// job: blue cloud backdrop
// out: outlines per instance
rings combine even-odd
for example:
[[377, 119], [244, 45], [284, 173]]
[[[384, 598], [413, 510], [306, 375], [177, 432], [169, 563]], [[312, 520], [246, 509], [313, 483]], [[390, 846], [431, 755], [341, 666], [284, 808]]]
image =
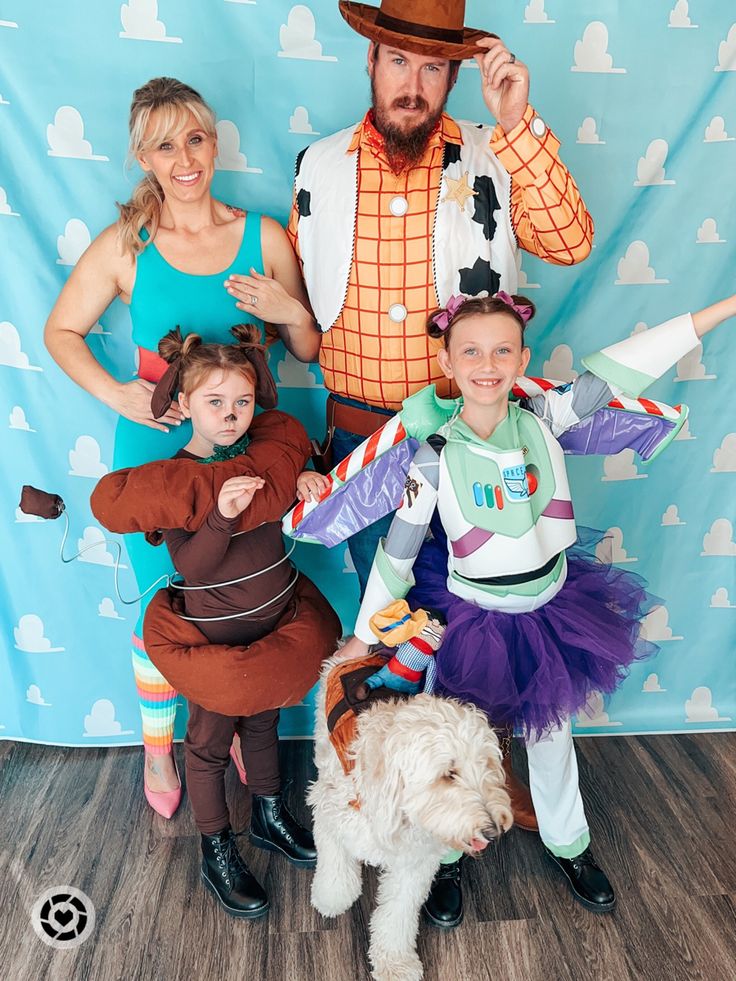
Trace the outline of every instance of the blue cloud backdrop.
[[[308, 142], [357, 120], [366, 108], [365, 41], [344, 25], [334, 0], [311, 0], [308, 6], [273, 0], [116, 0], [50, 4], [39, 0], [0, 0], [0, 376], [0, 433], [4, 466], [0, 487], [3, 557], [0, 573], [0, 737], [73, 745], [125, 744], [139, 741], [141, 731], [127, 643], [136, 611], [120, 602], [113, 588], [113, 547], [98, 545], [70, 566], [58, 561], [62, 522], [26, 521], [16, 510], [23, 482], [59, 492], [67, 503], [72, 528], [66, 554], [102, 538], [87, 501], [95, 479], [110, 467], [114, 418], [57, 370], [42, 345], [42, 326], [61, 286], [87, 243], [115, 217], [114, 200], [126, 200], [139, 174], [126, 167], [127, 115], [132, 91], [153, 75], [172, 74], [199, 88], [218, 112], [220, 156], [215, 193], [232, 203], [287, 218], [295, 154]], [[533, 102], [558, 135], [596, 223], [595, 250], [582, 267], [554, 268], [524, 255], [522, 277], [541, 310], [533, 332], [533, 371], [567, 379], [580, 368], [579, 355], [735, 290], [736, 24], [727, 4], [679, 0], [540, 0], [468, 1], [467, 23], [496, 31], [531, 69]], [[686, 359], [651, 392], [653, 398], [692, 406], [688, 431], [647, 471], [626, 456], [570, 461], [579, 522], [610, 531], [608, 553], [645, 575], [664, 604], [644, 626], [662, 648], [656, 660], [637, 667], [610, 703], [594, 698], [577, 731], [609, 733], [731, 729], [736, 718], [736, 416], [733, 398], [734, 324], [710, 338], [704, 354]], [[301, 416], [312, 435], [322, 435], [324, 394], [317, 368], [299, 365], [278, 348], [271, 357], [283, 408]], [[331, 552], [299, 545], [296, 561], [322, 586], [348, 627], [355, 612], [357, 584], [344, 546]], [[135, 371], [127, 308], [115, 303], [88, 338], [95, 355], [121, 379]], [[455, 116], [486, 121], [476, 68], [464, 66], [449, 105]], [[284, 713], [284, 734], [307, 734], [311, 727], [311, 703]], [[135, 582], [123, 554], [120, 579], [123, 596], [135, 596]]]

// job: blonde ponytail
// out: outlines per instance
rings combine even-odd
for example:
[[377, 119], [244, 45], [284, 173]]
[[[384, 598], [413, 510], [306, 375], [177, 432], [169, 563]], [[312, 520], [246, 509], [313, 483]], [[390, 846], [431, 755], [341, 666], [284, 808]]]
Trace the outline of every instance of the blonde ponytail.
[[151, 174], [147, 174], [136, 186], [130, 199], [126, 204], [116, 203], [119, 211], [118, 228], [118, 238], [123, 252], [134, 255], [139, 254], [148, 243], [141, 238], [141, 230], [145, 227], [149, 234], [148, 242], [154, 238], [158, 230], [164, 198], [163, 191], [157, 179]]

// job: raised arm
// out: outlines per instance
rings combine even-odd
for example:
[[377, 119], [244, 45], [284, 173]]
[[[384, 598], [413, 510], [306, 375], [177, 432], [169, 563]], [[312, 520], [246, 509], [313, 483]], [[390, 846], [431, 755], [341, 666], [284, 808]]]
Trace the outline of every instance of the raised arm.
[[594, 413], [620, 394], [638, 399], [646, 389], [669, 370], [673, 365], [697, 346], [704, 335], [729, 318], [736, 316], [736, 295], [692, 314], [684, 314], [620, 341], [582, 359], [587, 370], [573, 382], [525, 400], [525, 404], [548, 425], [555, 435], [559, 435]]
[[151, 414], [150, 400], [154, 385], [141, 380], [124, 383], [119, 382], [95, 359], [86, 342], [86, 337], [101, 315], [118, 296], [128, 299], [132, 290], [135, 276], [135, 261], [121, 253], [117, 240], [117, 226], [113, 225], [103, 231], [92, 243], [74, 267], [51, 312], [45, 327], [44, 341], [52, 357], [72, 380], [104, 404], [127, 418], [155, 429], [168, 431], [168, 426], [181, 421], [181, 413], [175, 405], [157, 423]]
[[491, 138], [490, 148], [512, 178], [511, 207], [512, 224], [520, 247], [550, 263], [570, 266], [585, 259], [592, 248], [593, 223], [574, 180], [559, 156], [559, 141], [529, 103], [529, 71], [526, 65], [511, 53], [500, 38], [482, 39], [480, 45], [487, 49], [485, 54], [475, 56], [481, 72], [482, 93], [488, 109], [498, 122]]
[[692, 315], [693, 322], [696, 334], [700, 338], [728, 319], [736, 316], [736, 293], [728, 298], [711, 305]]
[[[228, 281], [229, 292], [236, 297], [238, 308], [255, 314], [274, 327], [287, 348], [299, 361], [314, 362], [318, 355], [322, 336], [316, 325], [302, 280], [297, 258], [285, 231], [274, 219], [263, 217], [261, 238], [265, 275], [261, 275], [252, 268], [249, 275], [231, 275]], [[257, 303], [251, 304], [254, 297]]]

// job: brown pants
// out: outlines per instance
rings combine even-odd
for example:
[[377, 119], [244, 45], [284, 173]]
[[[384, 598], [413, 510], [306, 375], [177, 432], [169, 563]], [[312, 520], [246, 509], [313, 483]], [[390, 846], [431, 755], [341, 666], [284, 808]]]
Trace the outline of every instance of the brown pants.
[[189, 719], [184, 744], [187, 787], [198, 830], [203, 834], [215, 834], [228, 826], [230, 822], [225, 793], [224, 777], [229, 761], [229, 752], [235, 731], [239, 734], [249, 787], [253, 794], [272, 795], [280, 792], [277, 725], [279, 718], [279, 709], [270, 710], [248, 717], [231, 717], [208, 711], [189, 701]]

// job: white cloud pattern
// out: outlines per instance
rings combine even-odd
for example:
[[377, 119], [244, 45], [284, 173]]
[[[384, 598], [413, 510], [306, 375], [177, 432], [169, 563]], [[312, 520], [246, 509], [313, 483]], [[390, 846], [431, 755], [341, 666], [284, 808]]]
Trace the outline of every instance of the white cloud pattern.
[[12, 207], [8, 201], [7, 193], [4, 188], [0, 187], [0, 216], [14, 217], [18, 217], [20, 216], [18, 212], [13, 210]]
[[277, 383], [279, 388], [323, 388], [324, 386], [318, 383], [315, 374], [309, 369], [309, 365], [296, 359], [290, 352], [286, 351], [284, 359], [277, 363]]
[[614, 285], [656, 285], [669, 283], [669, 279], [657, 278], [655, 269], [649, 265], [650, 256], [649, 249], [645, 242], [641, 240], [636, 240], [629, 245], [624, 256], [619, 260], [617, 269], [618, 277]]
[[556, 345], [549, 358], [543, 362], [543, 376], [548, 379], [565, 383], [574, 381], [578, 377], [578, 373], [573, 369], [573, 353], [571, 348], [566, 344]]
[[717, 226], [717, 221], [713, 218], [706, 218], [698, 229], [696, 239], [696, 244], [725, 244], [726, 240], [721, 238]]
[[726, 518], [717, 518], [712, 524], [710, 529], [703, 538], [703, 549], [700, 556], [736, 556], [736, 543], [733, 539], [733, 527], [731, 521]]
[[217, 122], [216, 126], [218, 145], [218, 154], [215, 164], [216, 168], [222, 170], [259, 174], [263, 173], [262, 169], [254, 167], [248, 165], [246, 155], [240, 151], [240, 144], [241, 140], [239, 130], [236, 124], [230, 120], [223, 119]]
[[116, 711], [113, 702], [108, 699], [98, 699], [93, 704], [89, 713], [84, 717], [84, 728], [83, 737], [109, 737], [133, 734], [133, 730], [123, 730], [120, 722], [115, 719]]
[[113, 599], [109, 597], [104, 597], [98, 605], [98, 615], [103, 618], [109, 619], [122, 620], [126, 619], [120, 615], [115, 607]]
[[718, 51], [718, 62], [714, 69], [716, 72], [729, 71], [736, 71], [736, 23], [734, 23], [729, 30], [727, 37], [719, 44]]
[[685, 29], [694, 29], [700, 25], [693, 24], [689, 16], [689, 5], [688, 0], [677, 0], [674, 7], [670, 12], [668, 25], [670, 28]]
[[704, 135], [704, 142], [709, 143], [725, 142], [730, 141], [735, 141], [736, 137], [729, 136], [727, 132], [724, 117], [717, 115], [712, 118], [710, 122], [706, 127]]
[[626, 68], [613, 67], [613, 58], [608, 52], [608, 30], [605, 24], [599, 21], [593, 21], [586, 26], [581, 40], [577, 41], [574, 48], [574, 64], [571, 69], [573, 72], [626, 74]]
[[75, 266], [92, 241], [89, 230], [83, 221], [74, 217], [66, 222], [64, 233], [57, 237], [57, 249], [58, 253], [57, 264], [69, 266]]
[[43, 369], [39, 366], [31, 364], [28, 355], [22, 351], [19, 332], [13, 324], [4, 320], [0, 325], [0, 364], [17, 369], [37, 372]]
[[651, 693], [659, 693], [664, 692], [667, 690], [661, 687], [658, 675], [655, 673], [650, 673], [644, 681], [642, 688], [642, 692]]
[[15, 649], [29, 653], [53, 653], [65, 651], [65, 647], [53, 646], [50, 640], [46, 638], [43, 620], [37, 614], [26, 614], [21, 616], [18, 625], [14, 627]]
[[26, 691], [26, 700], [28, 703], [43, 707], [51, 707], [50, 703], [47, 702], [42, 694], [40, 687], [35, 684], [31, 684]]
[[679, 516], [678, 507], [674, 504], [669, 504], [662, 516], [661, 522], [661, 526], [682, 526], [686, 524]]
[[718, 709], [713, 704], [712, 690], [706, 686], [701, 686], [694, 689], [690, 698], [685, 701], [685, 723], [709, 723], [727, 721], [731, 721], [730, 717], [721, 716]]
[[31, 428], [26, 418], [24, 409], [20, 406], [16, 405], [12, 409], [9, 415], [9, 428], [29, 432], [35, 432], [37, 431]]
[[107, 155], [93, 154], [91, 143], [84, 138], [84, 124], [82, 116], [74, 106], [62, 106], [57, 111], [53, 122], [47, 126], [48, 155], [54, 157], [60, 157], [98, 161], [109, 161]]
[[83, 435], [76, 438], [75, 447], [68, 452], [69, 466], [69, 475], [73, 476], [91, 478], [96, 480], [108, 473], [108, 468], [101, 460], [101, 450], [99, 444], [92, 436]]
[[674, 635], [669, 623], [669, 613], [665, 606], [661, 605], [654, 608], [644, 619], [641, 626], [640, 636], [644, 639], [655, 643], [684, 640], [683, 636], [679, 635]]
[[545, 0], [531, 0], [525, 8], [524, 23], [531, 24], [555, 24], [554, 20], [550, 19], [545, 9]]
[[675, 181], [665, 177], [665, 165], [669, 149], [667, 141], [660, 139], [655, 139], [650, 142], [643, 157], [640, 157], [637, 166], [637, 178], [633, 184], [637, 187], [674, 185]]
[[310, 121], [308, 109], [304, 106], [296, 106], [290, 118], [289, 132], [294, 134], [311, 135], [321, 135], [314, 130]]
[[718, 609], [736, 609], [736, 604], [731, 604], [727, 587], [718, 587], [712, 596], [709, 604], [711, 608]]
[[158, 19], [158, 0], [130, 0], [121, 4], [120, 15], [123, 31], [119, 32], [119, 37], [125, 39], [170, 43], [182, 43], [182, 38], [167, 35], [167, 29], [165, 23]]
[[[77, 544], [78, 550], [83, 554], [79, 554], [79, 561], [91, 564], [113, 567], [114, 559], [111, 553], [107, 551], [107, 544], [104, 534], [98, 526], [87, 526], [84, 530], [82, 538], [78, 539]], [[119, 568], [124, 569], [128, 567], [120, 562]]]
[[597, 131], [597, 124], [595, 118], [591, 116], [586, 116], [577, 131], [577, 143], [587, 145], [605, 145], [605, 141], [602, 141]]
[[731, 473], [736, 472], [736, 433], [729, 433], [723, 439], [720, 445], [714, 452], [712, 462], [712, 466], [710, 472], [714, 473], [719, 472], [727, 472]]
[[292, 7], [288, 15], [286, 24], [281, 25], [279, 35], [281, 49], [277, 52], [278, 57], [285, 58], [337, 62], [337, 57], [323, 54], [322, 44], [316, 40], [316, 24], [314, 16], [310, 8], [300, 4]]
[[638, 473], [634, 449], [626, 448], [617, 454], [604, 457], [604, 474], [601, 480], [605, 482], [641, 479], [646, 479], [649, 474]]
[[627, 550], [623, 546], [623, 532], [621, 528], [617, 526], [612, 526], [606, 532], [604, 537], [597, 545], [595, 550], [596, 558], [601, 562], [620, 565], [633, 563], [638, 561], [637, 557], [628, 556]]

